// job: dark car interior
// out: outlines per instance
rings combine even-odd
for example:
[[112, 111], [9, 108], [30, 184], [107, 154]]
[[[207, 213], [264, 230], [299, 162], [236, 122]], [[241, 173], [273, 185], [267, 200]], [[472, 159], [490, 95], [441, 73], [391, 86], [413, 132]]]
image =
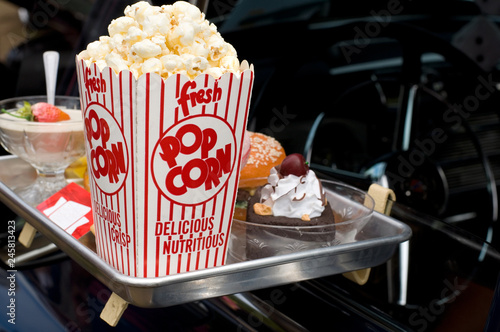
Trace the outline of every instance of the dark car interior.
[[[285, 331], [320, 331], [330, 323], [334, 331], [500, 331], [500, 314], [498, 289], [500, 254], [499, 196], [500, 182], [500, 6], [490, 1], [375, 1], [369, 2], [295, 1], [277, 6], [261, 1], [218, 0], [202, 2], [208, 19], [216, 24], [224, 38], [234, 46], [241, 58], [255, 65], [255, 81], [249, 118], [249, 129], [275, 137], [289, 153], [303, 153], [319, 177], [342, 181], [365, 190], [374, 182], [392, 189], [397, 197], [391, 216], [411, 226], [413, 237], [388, 263], [373, 268], [368, 284], [360, 287], [340, 275], [163, 309], [130, 308], [117, 329], [157, 331], [167, 326], [176, 331], [254, 330]], [[122, 15], [125, 6], [136, 1], [7, 1], [17, 7], [22, 27], [1, 66], [2, 78], [0, 98], [45, 93], [42, 52], [55, 49], [61, 53], [57, 93], [64, 95], [78, 95], [74, 57], [86, 44], [104, 34], [111, 19]], [[108, 329], [97, 318], [75, 314], [74, 307], [96, 315], [108, 295], [106, 288], [62, 253], [56, 252], [25, 264], [26, 280], [45, 298], [40, 306], [53, 308], [52, 322], [66, 322], [66, 330], [87, 331]], [[57, 281], [48, 288], [43, 278], [75, 276], [80, 274], [71, 307], [65, 305], [64, 287], [70, 288], [69, 282]], [[5, 220], [15, 218], [11, 211], [4, 209]], [[272, 301], [277, 292], [288, 301]], [[311, 312], [303, 309], [305, 303], [316, 309]], [[264, 315], [253, 320], [252, 311]], [[88, 299], [97, 301], [93, 309]]]
[[[386, 181], [408, 205], [440, 218], [448, 218], [466, 223], [468, 218], [478, 215], [491, 219], [498, 200], [494, 191], [496, 172], [498, 118], [496, 108], [498, 95], [495, 86], [495, 73], [483, 70], [480, 63], [470, 58], [451, 44], [454, 30], [434, 31], [428, 25], [437, 24], [432, 17], [416, 17], [412, 20], [395, 18], [380, 24], [375, 18], [359, 21], [341, 20], [302, 24], [292, 23], [273, 26], [280, 38], [273, 44], [279, 44], [266, 51], [263, 63], [258, 62], [262, 53], [257, 49], [242, 51], [256, 57], [255, 66], [273, 73], [265, 76], [265, 90], [259, 91], [252, 110], [252, 121], [256, 129], [271, 132], [290, 150], [307, 153], [313, 166], [323, 171], [368, 182]], [[281, 51], [294, 43], [296, 39], [307, 41], [300, 56], [288, 56]], [[475, 204], [465, 204], [464, 196], [476, 194], [484, 198]], [[267, 27], [248, 29], [248, 34], [267, 35], [263, 32]], [[453, 25], [456, 30], [461, 22], [457, 19], [446, 23], [446, 30]], [[374, 38], [362, 38], [372, 33]], [[484, 97], [475, 95], [483, 91]], [[276, 117], [283, 122], [276, 124]]]

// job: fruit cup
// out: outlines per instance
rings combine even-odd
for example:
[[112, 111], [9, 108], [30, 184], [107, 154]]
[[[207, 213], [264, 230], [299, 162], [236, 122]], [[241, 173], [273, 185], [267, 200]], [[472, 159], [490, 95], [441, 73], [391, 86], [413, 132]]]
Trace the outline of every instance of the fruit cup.
[[[66, 167], [85, 153], [83, 130], [83, 123], [79, 100], [77, 97], [56, 96], [55, 103], [58, 107], [64, 110], [65, 117], [51, 105], [46, 104], [47, 96], [25, 96], [0, 101], [0, 108], [5, 111], [0, 116], [0, 142], [6, 150], [31, 164], [36, 170], [38, 175], [36, 181], [26, 188], [16, 188], [16, 193], [29, 205], [36, 206], [67, 185], [64, 174]], [[31, 105], [26, 115], [29, 119], [16, 117], [5, 113], [18, 113], [25, 107], [25, 101]]]

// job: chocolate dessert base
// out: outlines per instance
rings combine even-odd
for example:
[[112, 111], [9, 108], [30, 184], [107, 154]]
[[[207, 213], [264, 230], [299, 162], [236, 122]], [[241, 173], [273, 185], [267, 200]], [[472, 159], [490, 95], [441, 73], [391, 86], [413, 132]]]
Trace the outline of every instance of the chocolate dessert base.
[[[309, 221], [304, 221], [299, 218], [293, 218], [257, 215], [253, 210], [253, 203], [259, 203], [260, 196], [260, 188], [254, 196], [250, 198], [247, 211], [247, 221], [256, 225], [246, 223], [246, 259], [255, 259], [290, 253], [297, 251], [321, 247], [329, 244], [333, 245], [335, 238], [335, 217], [330, 204], [327, 204], [324, 211], [320, 217], [313, 218]], [[284, 227], [264, 227], [269, 226], [286, 226]], [[307, 226], [320, 226], [310, 228]]]
[[335, 217], [331, 207], [328, 201], [323, 212], [319, 217], [313, 218], [309, 221], [305, 221], [299, 218], [291, 218], [280, 216], [267, 216], [259, 215], [254, 212], [253, 205], [260, 202], [261, 193], [260, 195], [261, 187], [256, 192], [254, 196], [249, 197], [248, 202], [247, 217], [247, 221], [254, 223], [270, 225], [281, 226], [287, 226], [298, 227], [307, 226], [330, 225], [335, 223]]

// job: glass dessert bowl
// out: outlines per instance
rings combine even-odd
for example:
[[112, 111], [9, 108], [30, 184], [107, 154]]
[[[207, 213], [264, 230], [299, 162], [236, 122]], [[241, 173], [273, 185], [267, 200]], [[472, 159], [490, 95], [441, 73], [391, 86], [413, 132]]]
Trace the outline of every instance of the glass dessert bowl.
[[0, 107], [3, 111], [0, 115], [0, 143], [10, 153], [17, 156], [32, 165], [37, 172], [37, 180], [28, 187], [15, 189], [16, 193], [30, 205], [35, 206], [42, 202], [67, 184], [64, 175], [65, 169], [74, 161], [85, 154], [84, 142], [83, 121], [78, 97], [56, 96], [54, 104], [70, 116], [69, 120], [54, 122], [39, 122], [20, 119], [4, 112], [14, 112], [23, 106], [25, 101], [33, 105], [34, 104], [47, 101], [46, 96], [28, 96], [8, 99], [0, 101]]
[[228, 255], [228, 263], [268, 257], [293, 253], [299, 251], [327, 247], [355, 241], [358, 234], [362, 232], [363, 228], [369, 221], [373, 215], [374, 202], [373, 198], [363, 191], [344, 184], [332, 181], [322, 180], [321, 182], [335, 218], [335, 223], [325, 225], [309, 226], [305, 220], [304, 226], [293, 226], [273, 225], [252, 223], [234, 218], [229, 242]]

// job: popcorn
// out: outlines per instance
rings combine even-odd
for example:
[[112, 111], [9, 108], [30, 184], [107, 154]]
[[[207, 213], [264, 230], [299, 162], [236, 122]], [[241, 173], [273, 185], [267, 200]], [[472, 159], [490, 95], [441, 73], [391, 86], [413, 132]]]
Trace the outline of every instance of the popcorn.
[[162, 64], [160, 60], [156, 58], [151, 58], [149, 59], [148, 59], [143, 63], [142, 70], [143, 73], [150, 72], [154, 72], [158, 74], [160, 74], [162, 69]]
[[128, 65], [126, 61], [124, 61], [120, 55], [113, 51], [105, 57], [105, 60], [106, 64], [117, 72], [124, 70], [128, 70]]
[[108, 30], [109, 36], [113, 37], [114, 35], [127, 33], [130, 28], [137, 25], [133, 18], [129, 17], [122, 17], [112, 20], [108, 27]]
[[228, 71], [240, 75], [240, 64], [234, 47], [225, 41], [218, 32], [216, 26], [207, 21], [204, 14], [195, 6], [183, 1], [178, 1], [171, 5], [153, 6], [143, 0], [125, 8], [123, 16], [111, 21], [108, 27], [109, 36], [101, 36], [98, 41], [88, 44], [87, 49], [78, 54], [78, 60], [84, 59], [87, 64], [96, 63], [101, 70], [106, 66], [111, 68], [117, 73], [123, 70], [130, 70], [136, 78], [145, 73], [151, 72], [160, 75], [165, 78], [175, 74], [184, 74], [193, 79], [200, 74], [206, 73], [218, 78]]
[[229, 71], [233, 71], [237, 70], [240, 66], [238, 59], [234, 56], [230, 55], [231, 56], [226, 56], [221, 59], [220, 62], [220, 67], [221, 67], [228, 70]]
[[134, 56], [136, 55], [144, 59], [146, 59], [154, 57], [161, 54], [162, 51], [160, 46], [154, 43], [150, 40], [148, 39], [144, 39], [132, 45], [130, 49], [131, 54]]
[[163, 68], [170, 72], [174, 72], [183, 68], [183, 64], [180, 58], [180, 56], [174, 54], [170, 54], [161, 57], [160, 60], [162, 62]]
[[101, 59], [105, 57], [107, 53], [109, 53], [111, 50], [110, 46], [106, 43], [100, 40], [90, 43], [88, 46], [87, 51], [90, 57], [96, 58], [97, 59]]
[[144, 40], [146, 40], [147, 34], [144, 32], [138, 27], [132, 26], [127, 30], [127, 34], [128, 35], [124, 36], [123, 40], [130, 44], [136, 45], [135, 44], [136, 42], [140, 42]]

